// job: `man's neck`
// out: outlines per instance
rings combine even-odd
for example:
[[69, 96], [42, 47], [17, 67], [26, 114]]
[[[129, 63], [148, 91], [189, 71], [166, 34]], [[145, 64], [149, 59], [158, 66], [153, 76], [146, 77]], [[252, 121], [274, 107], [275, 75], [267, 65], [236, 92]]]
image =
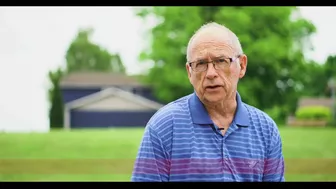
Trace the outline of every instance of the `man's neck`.
[[233, 95], [229, 95], [228, 98], [225, 99], [221, 102], [213, 103], [203, 102], [204, 105], [210, 116], [210, 117], [215, 118], [219, 118], [217, 119], [224, 118], [233, 118], [237, 108], [237, 102], [235, 92]]
[[204, 103], [205, 107], [207, 110], [210, 116], [214, 118], [229, 118], [233, 117], [236, 111], [237, 107], [237, 104], [235, 96], [234, 98], [231, 98], [219, 103], [214, 104], [210, 104]]

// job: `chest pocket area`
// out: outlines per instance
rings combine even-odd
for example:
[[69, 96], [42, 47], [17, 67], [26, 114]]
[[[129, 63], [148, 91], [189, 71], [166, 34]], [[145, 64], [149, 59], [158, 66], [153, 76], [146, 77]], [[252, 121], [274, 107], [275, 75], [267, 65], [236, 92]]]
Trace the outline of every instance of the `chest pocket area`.
[[199, 143], [193, 142], [191, 145], [191, 160], [190, 164], [195, 173], [208, 175], [210, 179], [211, 178], [213, 174], [214, 175], [223, 173], [223, 163], [222, 154], [220, 146], [218, 143], [212, 142], [206, 142], [202, 141], [204, 142], [197, 142]]
[[235, 159], [231, 159], [231, 169], [234, 174], [235, 177], [238, 177], [238, 180], [240, 180], [244, 182], [248, 182], [261, 181], [262, 179], [264, 167], [264, 161], [261, 159], [250, 159], [239, 158]]

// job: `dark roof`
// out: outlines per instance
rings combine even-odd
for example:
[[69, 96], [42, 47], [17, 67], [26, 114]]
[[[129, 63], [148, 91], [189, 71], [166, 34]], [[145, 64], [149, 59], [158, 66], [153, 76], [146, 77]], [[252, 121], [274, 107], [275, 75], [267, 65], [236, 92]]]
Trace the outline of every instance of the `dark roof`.
[[60, 86], [65, 87], [98, 87], [119, 86], [144, 86], [139, 80], [139, 79], [133, 76], [129, 76], [125, 74], [118, 73], [104, 72], [74, 72], [67, 75], [63, 76], [62, 80], [61, 78]]

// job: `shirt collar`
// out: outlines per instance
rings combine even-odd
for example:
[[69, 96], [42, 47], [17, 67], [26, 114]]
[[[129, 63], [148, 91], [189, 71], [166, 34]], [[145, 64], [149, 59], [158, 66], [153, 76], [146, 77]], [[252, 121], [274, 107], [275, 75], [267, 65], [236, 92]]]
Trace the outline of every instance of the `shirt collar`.
[[[189, 105], [193, 122], [193, 123], [198, 124], [213, 124], [213, 122], [210, 117], [202, 102], [199, 99], [195, 92], [194, 92], [189, 100]], [[239, 126], [249, 126], [249, 115], [247, 110], [245, 106], [244, 106], [240, 96], [238, 92], [236, 94], [237, 108], [234, 119], [234, 122]]]

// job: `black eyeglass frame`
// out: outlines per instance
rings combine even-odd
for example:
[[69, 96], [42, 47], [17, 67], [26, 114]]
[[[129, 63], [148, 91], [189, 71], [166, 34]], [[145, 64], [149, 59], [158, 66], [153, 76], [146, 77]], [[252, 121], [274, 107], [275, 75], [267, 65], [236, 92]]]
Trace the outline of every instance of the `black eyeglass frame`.
[[[198, 72], [202, 72], [207, 70], [208, 68], [209, 63], [212, 63], [215, 69], [218, 70], [225, 68], [226, 67], [221, 68], [222, 67], [217, 67], [216, 65], [224, 64], [228, 65], [227, 67], [230, 67], [233, 62], [234, 62], [241, 57], [241, 54], [238, 55], [233, 57], [227, 57], [223, 56], [219, 57], [214, 60], [208, 61], [201, 60], [197, 60], [192, 62], [188, 62], [188, 64], [191, 68], [193, 71]], [[192, 66], [193, 64], [201, 62], [202, 61], [204, 62], [201, 64], [205, 64], [207, 65], [205, 69], [203, 70], [195, 70], [195, 67]], [[230, 61], [219, 62], [215, 62], [220, 60], [222, 59], [228, 60]]]

